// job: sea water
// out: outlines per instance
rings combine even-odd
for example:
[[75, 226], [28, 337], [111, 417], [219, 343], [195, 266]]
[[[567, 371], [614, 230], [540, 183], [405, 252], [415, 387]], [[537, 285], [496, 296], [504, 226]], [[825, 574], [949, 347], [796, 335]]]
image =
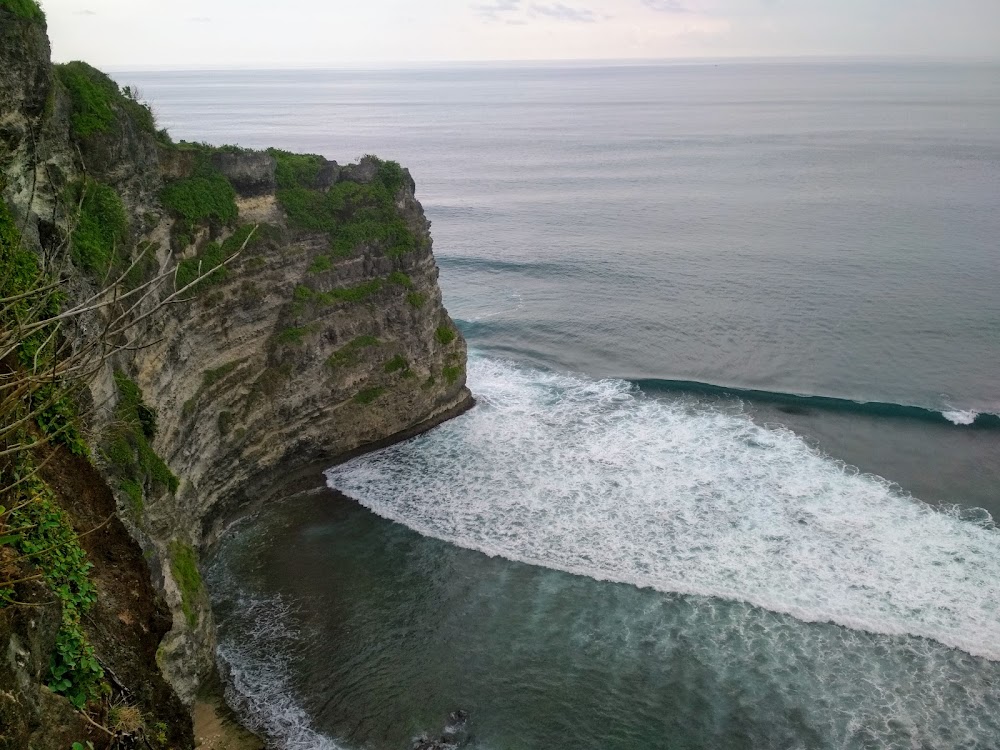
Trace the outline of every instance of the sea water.
[[142, 90], [175, 138], [316, 152], [344, 163], [371, 152], [410, 167], [433, 229], [445, 301], [472, 346], [468, 383], [480, 401], [476, 409], [426, 435], [335, 468], [327, 480], [350, 499], [320, 495], [280, 504], [238, 525], [221, 546], [209, 575], [220, 618], [220, 658], [230, 666], [232, 698], [259, 728], [285, 747], [402, 748], [415, 735], [440, 731], [449, 710], [470, 710], [474, 746], [486, 748], [1000, 748], [1000, 536], [991, 519], [1000, 511], [1000, 211], [1000, 67], [988, 63], [808, 62], [440, 67], [433, 69], [119, 74]]

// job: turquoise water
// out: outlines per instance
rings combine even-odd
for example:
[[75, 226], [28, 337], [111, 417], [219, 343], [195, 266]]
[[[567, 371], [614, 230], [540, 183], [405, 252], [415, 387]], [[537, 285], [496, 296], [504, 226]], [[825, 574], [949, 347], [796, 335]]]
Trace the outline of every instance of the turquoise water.
[[1000, 294], [1000, 214], [1000, 66], [855, 62], [359, 71], [165, 73], [118, 76], [139, 85], [175, 137], [314, 151], [345, 162], [371, 151], [410, 166], [432, 225], [446, 303], [471, 342], [470, 385], [481, 402], [474, 411], [422, 437], [335, 468], [328, 483], [352, 499], [324, 494], [290, 500], [238, 525], [219, 547], [209, 577], [221, 618], [220, 658], [231, 666], [232, 699], [284, 748], [403, 748], [415, 734], [439, 732], [449, 711], [470, 710], [473, 746], [485, 748], [1000, 748], [1000, 537], [991, 518], [1000, 512]]

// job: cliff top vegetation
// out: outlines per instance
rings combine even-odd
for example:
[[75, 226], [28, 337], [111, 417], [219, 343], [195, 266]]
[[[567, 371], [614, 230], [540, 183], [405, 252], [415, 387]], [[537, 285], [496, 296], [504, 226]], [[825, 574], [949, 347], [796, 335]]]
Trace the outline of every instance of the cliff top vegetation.
[[0, 8], [6, 10], [19, 18], [30, 21], [43, 24], [47, 21], [44, 12], [35, 0], [0, 0]]

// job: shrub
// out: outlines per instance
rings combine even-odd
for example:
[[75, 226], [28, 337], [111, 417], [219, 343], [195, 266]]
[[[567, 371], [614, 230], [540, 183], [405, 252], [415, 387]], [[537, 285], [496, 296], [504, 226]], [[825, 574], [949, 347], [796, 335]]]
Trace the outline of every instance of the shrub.
[[389, 193], [394, 196], [403, 187], [405, 176], [402, 168], [396, 161], [387, 161], [379, 160], [378, 167], [376, 173], [376, 178]]
[[436, 329], [435, 334], [436, 339], [443, 345], [447, 345], [456, 339], [456, 332], [450, 327], [446, 325], [442, 325]]
[[178, 263], [175, 275], [175, 285], [177, 289], [182, 289], [197, 280], [201, 276], [205, 277], [189, 291], [196, 294], [205, 289], [224, 280], [229, 273], [223, 263], [227, 257], [218, 244], [210, 241], [196, 257], [183, 259]]

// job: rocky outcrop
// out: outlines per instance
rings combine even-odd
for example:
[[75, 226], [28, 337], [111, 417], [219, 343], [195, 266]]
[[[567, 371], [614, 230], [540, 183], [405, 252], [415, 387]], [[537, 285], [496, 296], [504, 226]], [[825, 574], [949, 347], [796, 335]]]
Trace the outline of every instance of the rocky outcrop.
[[[190, 744], [190, 722], [176, 717], [177, 695], [187, 705], [214, 676], [214, 624], [195, 566], [198, 550], [211, 542], [233, 514], [255, 502], [266, 502], [288, 473], [328, 465], [350, 454], [430, 428], [473, 404], [465, 383], [466, 344], [443, 307], [427, 223], [408, 172], [370, 157], [348, 166], [308, 156], [306, 177], [280, 174], [281, 153], [174, 145], [156, 132], [142, 105], [114, 90], [100, 111], [84, 111], [72, 88], [81, 81], [108, 90], [102, 74], [76, 62], [53, 73], [44, 25], [0, 9], [0, 195], [18, 221], [26, 244], [43, 257], [67, 250], [78, 217], [67, 195], [78, 185], [107, 187], [120, 199], [128, 225], [117, 240], [127, 250], [146, 280], [179, 263], [186, 269], [213, 267], [209, 259], [246, 245], [227, 267], [190, 290], [190, 301], [155, 312], [137, 328], [142, 345], [110, 358], [90, 384], [88, 421], [97, 473], [87, 465], [67, 463], [63, 484], [53, 475], [56, 492], [67, 503], [84, 502], [74, 517], [84, 526], [104, 503], [116, 507], [114, 554], [99, 546], [89, 549], [106, 606], [88, 627], [92, 642], [128, 692], [172, 723], [172, 747]], [[1, 691], [37, 705], [51, 622], [28, 623], [19, 611], [0, 609]], [[105, 444], [121, 419], [125, 382], [157, 420], [145, 450], [162, 458], [169, 481], [123, 475]], [[160, 201], [165, 186], [220, 179], [236, 193], [237, 218], [224, 213], [194, 219]], [[350, 201], [323, 226], [289, 207], [296, 197], [319, 203], [339, 194], [386, 197], [387, 203], [357, 209], [368, 218], [351, 217]], [[66, 287], [71, 299], [91, 292], [100, 280], [71, 267]], [[101, 329], [101, 317], [85, 318], [67, 334], [82, 341]], [[28, 711], [19, 738], [41, 731], [37, 713]], [[352, 220], [357, 231], [344, 240], [335, 228]], [[389, 221], [392, 232], [372, 231], [370, 223]], [[89, 488], [81, 501], [72, 483], [80, 480]]]

